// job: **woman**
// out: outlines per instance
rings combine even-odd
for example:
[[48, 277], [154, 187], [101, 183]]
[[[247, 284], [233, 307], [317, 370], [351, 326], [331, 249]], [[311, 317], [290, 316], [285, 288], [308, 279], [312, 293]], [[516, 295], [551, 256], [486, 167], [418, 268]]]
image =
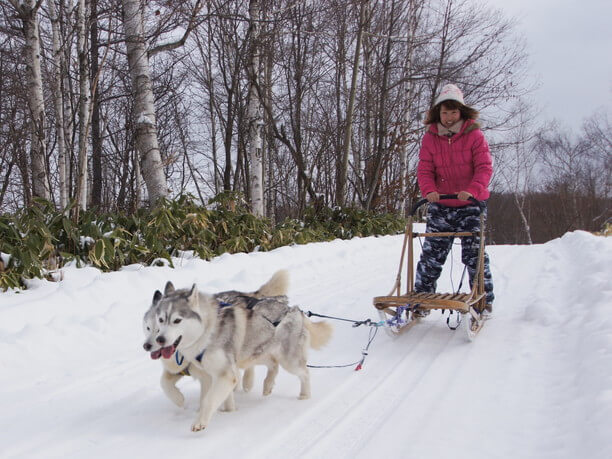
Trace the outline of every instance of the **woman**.
[[[480, 223], [480, 208], [469, 201], [471, 197], [484, 203], [489, 196], [488, 186], [492, 173], [492, 160], [488, 144], [477, 123], [478, 111], [465, 105], [461, 90], [452, 83], [443, 87], [433, 106], [429, 111], [425, 123], [429, 127], [423, 138], [417, 170], [417, 178], [421, 193], [430, 202], [427, 218], [427, 232], [478, 232]], [[451, 237], [431, 237], [425, 239], [420, 260], [417, 266], [415, 292], [435, 292], [436, 284], [453, 241]], [[461, 237], [463, 263], [467, 266], [471, 285], [477, 266], [480, 237]], [[488, 255], [485, 254], [484, 270], [486, 301], [485, 313], [491, 313], [494, 296]], [[442, 194], [457, 194], [459, 199], [439, 199]], [[416, 317], [425, 317], [430, 311], [417, 311]]]

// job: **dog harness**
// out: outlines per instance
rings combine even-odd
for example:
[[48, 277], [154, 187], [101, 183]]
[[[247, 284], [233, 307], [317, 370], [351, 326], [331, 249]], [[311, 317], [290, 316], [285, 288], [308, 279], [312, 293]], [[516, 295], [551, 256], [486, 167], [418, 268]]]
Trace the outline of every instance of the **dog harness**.
[[[175, 353], [175, 360], [177, 364], [177, 365], [181, 366], [183, 364], [184, 358], [177, 350]], [[175, 374], [179, 374], [185, 376], [190, 376], [190, 374], [189, 369], [190, 365], [187, 365], [185, 368], [177, 373]]]
[[[253, 309], [255, 305], [262, 300], [244, 295], [240, 296], [245, 299], [247, 303], [246, 309], [251, 310]], [[195, 358], [200, 364], [204, 355], [207, 349], [203, 349]], [[265, 319], [269, 321], [274, 327], [278, 326], [283, 319], [274, 322], [263, 315], [262, 315]], [[222, 308], [232, 306], [231, 303], [219, 301], [219, 308]], [[176, 354], [177, 364], [181, 365], [182, 361], [181, 357], [181, 363], [179, 363], [178, 358], [178, 351]]]

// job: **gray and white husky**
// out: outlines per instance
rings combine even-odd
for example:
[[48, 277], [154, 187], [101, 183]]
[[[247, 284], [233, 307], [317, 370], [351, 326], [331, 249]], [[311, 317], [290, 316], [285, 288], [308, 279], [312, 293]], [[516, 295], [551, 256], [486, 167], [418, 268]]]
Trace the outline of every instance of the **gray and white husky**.
[[[160, 328], [157, 320], [155, 298], [161, 294], [156, 292], [153, 303], [143, 318], [143, 329], [145, 336], [144, 349], [150, 353], [152, 359], [160, 359], [163, 367], [160, 384], [164, 392], [173, 403], [180, 407], [184, 407], [184, 396], [176, 385], [182, 377], [190, 375], [201, 382], [207, 377], [198, 368], [193, 366], [178, 351], [169, 356], [168, 349], [165, 349], [166, 355], [162, 358], [162, 347], [156, 340]], [[279, 270], [271, 278], [257, 290], [253, 292], [241, 292], [233, 290], [221, 292], [214, 295], [222, 307], [238, 307], [260, 309], [268, 304], [259, 300], [268, 297], [274, 297], [277, 303], [287, 303], [287, 294], [289, 281], [288, 272], [284, 270]], [[242, 388], [247, 392], [252, 389], [254, 374], [253, 367], [245, 368], [242, 380]], [[276, 303], [277, 312], [273, 309], [262, 313], [273, 317], [278, 316], [282, 312]], [[233, 410], [233, 396], [229, 396], [223, 410]], [[172, 284], [169, 288], [173, 290]]]
[[192, 367], [207, 375], [201, 379], [202, 387], [198, 417], [191, 427], [193, 431], [203, 430], [209, 423], [212, 416], [225, 400], [225, 409], [233, 408], [230, 398], [239, 378], [239, 369], [261, 364], [268, 366], [268, 373], [264, 381], [264, 394], [270, 394], [280, 364], [284, 369], [300, 378], [300, 399], [308, 399], [311, 394], [309, 371], [307, 367], [307, 351], [309, 347], [319, 349], [331, 339], [332, 327], [326, 322], [311, 322], [298, 307], [288, 307], [286, 302], [273, 297], [260, 298], [248, 307], [224, 307], [215, 296], [198, 291], [195, 284], [189, 289], [175, 290], [169, 282], [163, 295], [157, 291], [153, 300], [156, 324], [160, 328], [155, 341], [161, 346], [161, 355], [166, 358], [178, 351]]

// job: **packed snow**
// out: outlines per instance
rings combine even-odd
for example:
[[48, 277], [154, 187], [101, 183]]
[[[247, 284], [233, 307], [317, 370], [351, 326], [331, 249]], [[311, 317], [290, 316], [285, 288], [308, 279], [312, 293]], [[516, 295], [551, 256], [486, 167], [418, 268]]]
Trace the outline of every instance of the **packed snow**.
[[[371, 298], [389, 293], [395, 279], [403, 236], [372, 237], [280, 248], [266, 253], [224, 255], [208, 262], [186, 256], [176, 260], [176, 268], [131, 266], [110, 274], [91, 268], [64, 268], [62, 282], [31, 281], [27, 291], [0, 293], [0, 458], [167, 458], [171, 457], [268, 458], [555, 458], [612, 458], [612, 239], [577, 231], [538, 246], [488, 246], [496, 294], [493, 316], [472, 343], [461, 329], [452, 332], [438, 310], [399, 337], [389, 337], [381, 328], [370, 345], [362, 370], [353, 367], [312, 369], [312, 399], [298, 401], [299, 381], [281, 369], [271, 396], [260, 395], [265, 368], [257, 366], [255, 388], [249, 393], [236, 391], [237, 412], [217, 412], [206, 430], [194, 434], [190, 429], [198, 408], [199, 384], [187, 376], [177, 384], [188, 400], [185, 409], [174, 406], [158, 385], [162, 367], [143, 350], [142, 318], [154, 293], [170, 280], [178, 287], [189, 287], [195, 282], [202, 291], [255, 290], [281, 267], [290, 271], [289, 301], [307, 311], [355, 320], [379, 319]], [[332, 320], [335, 335], [325, 349], [310, 352], [310, 365], [344, 365], [359, 361], [373, 328]], [[440, 279], [439, 290], [450, 292], [458, 286], [461, 275], [460, 247], [456, 245]]]

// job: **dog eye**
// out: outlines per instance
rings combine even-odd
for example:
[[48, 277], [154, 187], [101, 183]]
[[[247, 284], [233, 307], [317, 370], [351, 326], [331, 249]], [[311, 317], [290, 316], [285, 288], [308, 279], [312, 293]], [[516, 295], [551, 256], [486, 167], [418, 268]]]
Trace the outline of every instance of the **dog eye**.
[[178, 318], [174, 320], [173, 323], [175, 324], [179, 324], [182, 320], [181, 318]]
[[149, 331], [150, 331], [150, 327], [146, 327], [146, 330]]
[[159, 322], [162, 323], [163, 323], [163, 318], [159, 318]]

